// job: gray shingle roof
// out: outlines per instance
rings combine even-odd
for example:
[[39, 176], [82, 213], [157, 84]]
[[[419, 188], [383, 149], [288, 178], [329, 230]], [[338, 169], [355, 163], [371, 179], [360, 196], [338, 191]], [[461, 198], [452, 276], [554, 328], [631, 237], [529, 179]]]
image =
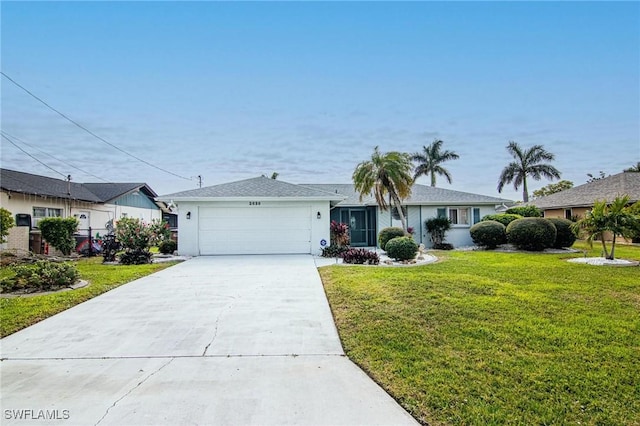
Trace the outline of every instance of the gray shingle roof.
[[[484, 204], [493, 205], [505, 203], [511, 203], [511, 200], [471, 193], [463, 192], [417, 184], [412, 187], [412, 193], [411, 197], [404, 201], [403, 204], [412, 205], [440, 205], [444, 204], [453, 205], [461, 205]], [[348, 198], [339, 204], [343, 206], [354, 205], [375, 205], [376, 203], [374, 196], [365, 196], [360, 202], [360, 194], [354, 189], [354, 185], [350, 184], [305, 184], [304, 186], [330, 192], [338, 193], [346, 196]]]
[[0, 187], [4, 190], [17, 193], [22, 193], [43, 196], [77, 200], [99, 203], [105, 203], [134, 190], [138, 189], [145, 193], [151, 198], [158, 196], [153, 190], [144, 183], [84, 183], [68, 182], [64, 180], [37, 175], [5, 169], [0, 169]]
[[273, 197], [278, 198], [309, 198], [335, 200], [340, 200], [345, 197], [317, 189], [316, 189], [293, 184], [261, 176], [254, 178], [201, 188], [164, 195], [161, 198], [165, 200], [191, 198], [195, 199], [202, 198], [212, 198], [265, 197], [269, 198]]
[[13, 192], [68, 199], [72, 199], [91, 202], [101, 202], [100, 198], [81, 184], [73, 182], [70, 183], [64, 180], [58, 179], [5, 169], [0, 169], [0, 187], [4, 190]]
[[627, 172], [617, 174], [572, 188], [534, 200], [529, 203], [543, 210], [548, 209], [578, 207], [588, 207], [593, 205], [595, 200], [605, 200], [610, 201], [621, 195], [629, 195], [632, 202], [640, 201], [640, 173]]

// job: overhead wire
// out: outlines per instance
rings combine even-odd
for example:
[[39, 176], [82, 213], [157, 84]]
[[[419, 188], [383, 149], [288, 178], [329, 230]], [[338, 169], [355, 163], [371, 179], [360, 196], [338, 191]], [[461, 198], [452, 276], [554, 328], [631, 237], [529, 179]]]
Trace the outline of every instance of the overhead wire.
[[0, 70], [0, 74], [35, 99], [68, 121], [97, 139], [126, 155], [139, 161], [151, 167], [174, 176], [186, 180], [192, 180], [192, 179], [178, 174], [153, 164], [135, 155], [128, 152], [114, 144], [101, 137], [55, 108], [50, 105], [45, 101], [17, 82], [4, 72]]
[[1, 136], [21, 151], [42, 165], [54, 172], [62, 176], [66, 179], [67, 179], [67, 175], [53, 168], [40, 160], [22, 148], [3, 132], [2, 132]]
[[58, 158], [44, 151], [43, 150], [28, 143], [22, 139], [10, 134], [2, 129], [1, 133], [11, 138], [15, 141], [19, 142], [31, 148], [36, 150], [45, 155], [59, 162], [64, 164], [85, 174], [91, 176], [104, 182], [108, 182], [107, 180], [96, 175], [90, 172], [76, 166], [64, 160]]

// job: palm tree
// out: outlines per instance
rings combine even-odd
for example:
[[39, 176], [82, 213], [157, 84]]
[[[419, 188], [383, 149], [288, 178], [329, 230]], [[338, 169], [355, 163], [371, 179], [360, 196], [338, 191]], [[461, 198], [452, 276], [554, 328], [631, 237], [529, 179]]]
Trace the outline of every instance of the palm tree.
[[[403, 229], [407, 229], [406, 219], [402, 210], [401, 200], [410, 196], [413, 182], [411, 175], [412, 166], [410, 154], [395, 152], [380, 153], [379, 149], [376, 145], [371, 159], [360, 163], [356, 168], [352, 177], [356, 191], [360, 192], [360, 201], [366, 195], [374, 194], [377, 203], [382, 210], [387, 210], [391, 201], [396, 207], [402, 223]], [[387, 194], [390, 200], [387, 204]]]
[[516, 159], [504, 168], [499, 178], [498, 192], [502, 192], [504, 186], [512, 182], [516, 191], [521, 185], [523, 188], [523, 200], [526, 204], [529, 200], [527, 182], [527, 176], [531, 176], [534, 180], [539, 180], [543, 177], [550, 179], [556, 178], [560, 180], [560, 172], [554, 167], [541, 161], [554, 161], [554, 155], [544, 149], [542, 145], [535, 145], [525, 150], [514, 141], [510, 141], [506, 148], [509, 153]]
[[415, 170], [414, 181], [419, 177], [423, 175], [430, 175], [431, 179], [431, 186], [436, 187], [436, 174], [444, 176], [450, 184], [453, 181], [448, 170], [441, 166], [441, 163], [446, 161], [458, 159], [459, 155], [455, 152], [446, 150], [442, 153], [440, 150], [444, 141], [441, 140], [434, 140], [428, 147], [423, 145], [423, 151], [413, 154], [411, 158], [414, 161], [419, 162]]

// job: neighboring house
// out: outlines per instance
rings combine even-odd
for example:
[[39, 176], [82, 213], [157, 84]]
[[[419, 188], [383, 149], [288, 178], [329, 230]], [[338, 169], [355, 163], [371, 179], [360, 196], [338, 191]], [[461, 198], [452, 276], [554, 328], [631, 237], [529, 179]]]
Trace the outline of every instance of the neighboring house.
[[[329, 221], [334, 220], [350, 224], [351, 246], [377, 246], [377, 235], [383, 227], [400, 226], [400, 221], [394, 217], [393, 209], [383, 211], [377, 206], [373, 197], [367, 197], [360, 201], [359, 195], [351, 184], [309, 184], [297, 185], [264, 177], [250, 179], [165, 195], [157, 199], [178, 206], [180, 238], [179, 252], [184, 255], [308, 253], [317, 254], [330, 240]], [[496, 213], [495, 207], [510, 200], [414, 184], [412, 197], [404, 201], [409, 226], [415, 228], [414, 239], [430, 247], [429, 239], [424, 229], [424, 220], [441, 215], [452, 220], [453, 226], [445, 239], [456, 246], [472, 245], [469, 228], [484, 215]]]
[[628, 195], [632, 203], [640, 200], [640, 173], [636, 172], [625, 172], [600, 179], [553, 194], [530, 201], [529, 204], [534, 205], [543, 211], [544, 217], [577, 218], [582, 218], [593, 206], [595, 201], [600, 200], [613, 201], [617, 196]]
[[79, 221], [79, 233], [86, 234], [90, 226], [94, 235], [98, 233], [103, 234], [107, 232], [107, 223], [125, 216], [139, 218], [147, 222], [163, 217], [161, 207], [153, 200], [157, 195], [149, 186], [143, 183], [78, 183], [0, 168], [0, 204], [14, 215], [16, 226], [11, 229], [5, 248], [27, 250], [32, 249], [39, 253], [39, 233], [36, 228], [40, 219], [47, 217], [76, 217]]

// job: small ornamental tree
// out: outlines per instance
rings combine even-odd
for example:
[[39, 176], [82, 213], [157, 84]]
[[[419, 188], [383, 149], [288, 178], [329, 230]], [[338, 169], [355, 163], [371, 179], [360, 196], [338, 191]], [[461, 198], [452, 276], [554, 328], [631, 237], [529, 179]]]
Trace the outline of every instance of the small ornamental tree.
[[5, 243], [9, 232], [9, 229], [13, 227], [15, 223], [11, 212], [4, 208], [0, 208], [0, 243]]
[[42, 236], [50, 245], [59, 250], [65, 255], [69, 255], [76, 245], [76, 242], [73, 236], [77, 231], [79, 223], [77, 219], [73, 217], [64, 218], [56, 217], [42, 218], [38, 223], [38, 228], [40, 229]]
[[444, 241], [446, 232], [451, 229], [451, 222], [448, 218], [442, 217], [435, 217], [425, 221], [425, 227], [427, 231], [430, 235], [431, 242], [433, 243], [433, 248], [438, 249], [442, 248], [445, 244]]
[[170, 231], [165, 222], [154, 220], [149, 225], [136, 218], [122, 218], [116, 222], [115, 235], [121, 246], [126, 252], [120, 256], [120, 262], [124, 264], [140, 264], [151, 263], [151, 257], [150, 248], [155, 245], [170, 238]]

